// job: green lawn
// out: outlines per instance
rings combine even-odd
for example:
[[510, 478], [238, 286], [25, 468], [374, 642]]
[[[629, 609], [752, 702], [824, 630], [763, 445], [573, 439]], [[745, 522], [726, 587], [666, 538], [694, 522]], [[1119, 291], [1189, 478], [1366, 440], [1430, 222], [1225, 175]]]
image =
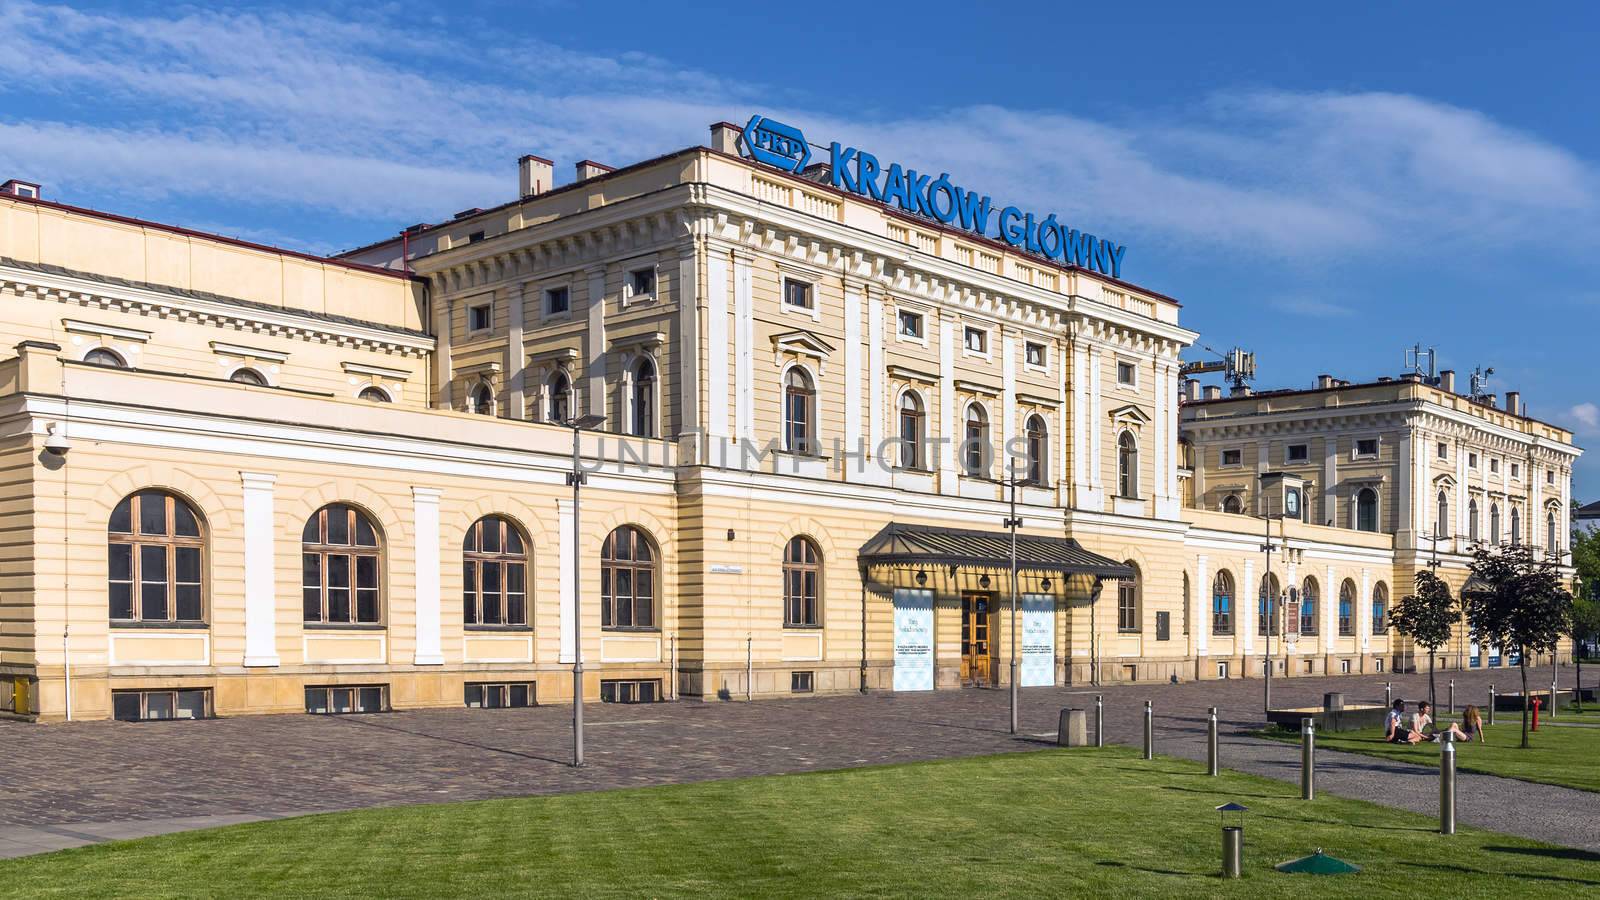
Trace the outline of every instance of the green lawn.
[[[1457, 745], [1456, 763], [1458, 771], [1475, 772], [1576, 788], [1589, 791], [1600, 791], [1600, 767], [1595, 760], [1600, 751], [1600, 728], [1544, 727], [1530, 734], [1530, 749], [1520, 748], [1521, 712], [1497, 712], [1496, 725], [1486, 727], [1485, 742]], [[1415, 745], [1388, 744], [1382, 740], [1382, 727], [1349, 732], [1318, 732], [1318, 748], [1344, 751], [1437, 767], [1440, 751], [1438, 743], [1423, 742]], [[1298, 744], [1299, 732], [1270, 729], [1260, 735]], [[1556, 721], [1600, 724], [1600, 717], [1562, 713]]]
[[[1600, 888], [1600, 856], [1469, 829], [1441, 837], [1430, 818], [1333, 797], [1302, 803], [1294, 785], [1232, 773], [1208, 779], [1197, 764], [1165, 758], [1146, 763], [1128, 749], [1013, 754], [953, 761], [540, 798], [361, 811], [187, 833], [0, 862], [0, 897], [336, 896], [343, 897], [506, 896], [898, 896], [975, 898], [996, 896], [1303, 897], [1311, 890], [1320, 898], [1570, 896]], [[1230, 800], [1246, 804], [1247, 878], [1226, 883], [1217, 877], [1220, 840], [1215, 806]], [[1282, 875], [1270, 866], [1319, 848], [1365, 867], [1359, 875], [1321, 878]]]

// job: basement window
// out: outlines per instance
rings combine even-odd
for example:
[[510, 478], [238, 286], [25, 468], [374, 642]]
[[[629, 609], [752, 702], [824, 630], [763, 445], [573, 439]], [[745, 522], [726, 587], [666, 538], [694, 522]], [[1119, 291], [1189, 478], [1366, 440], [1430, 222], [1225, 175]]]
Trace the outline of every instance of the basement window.
[[314, 686], [305, 688], [305, 708], [307, 713], [318, 714], [341, 714], [381, 712], [387, 709], [387, 685], [368, 685], [364, 686]]
[[814, 693], [814, 671], [793, 671], [791, 675], [791, 693]]
[[464, 686], [464, 702], [467, 707], [489, 709], [530, 707], [535, 705], [535, 685], [531, 683], [469, 683]]
[[654, 703], [660, 699], [660, 680], [602, 680], [601, 685], [601, 701], [607, 703], [631, 704], [636, 703]]
[[115, 719], [121, 721], [152, 721], [182, 719], [201, 719], [213, 717], [210, 689], [179, 689], [154, 691], [113, 691], [113, 714]]

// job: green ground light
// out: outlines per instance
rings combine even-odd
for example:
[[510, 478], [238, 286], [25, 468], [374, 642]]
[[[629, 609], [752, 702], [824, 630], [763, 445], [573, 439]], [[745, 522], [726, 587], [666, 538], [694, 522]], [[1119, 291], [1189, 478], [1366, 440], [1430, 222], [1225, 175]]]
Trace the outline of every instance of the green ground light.
[[[0, 897], [271, 896], [405, 897], [542, 895], [567, 897], [758, 896], [801, 897], [848, 896], [987, 897], [999, 896], [1304, 897], [1313, 889], [1317, 898], [1561, 896], [1600, 891], [1600, 856], [1470, 829], [1443, 838], [1428, 818], [1332, 796], [1302, 803], [1294, 785], [1232, 773], [1209, 779], [1197, 764], [1165, 758], [1144, 763], [1133, 750], [1115, 749], [1016, 754], [909, 765], [538, 798], [362, 811], [232, 827], [93, 847], [0, 863]], [[1232, 800], [1247, 804], [1245, 879], [1222, 882], [1216, 805]], [[1363, 867], [1360, 873], [1331, 878], [1278, 873], [1272, 866], [1318, 849]]]

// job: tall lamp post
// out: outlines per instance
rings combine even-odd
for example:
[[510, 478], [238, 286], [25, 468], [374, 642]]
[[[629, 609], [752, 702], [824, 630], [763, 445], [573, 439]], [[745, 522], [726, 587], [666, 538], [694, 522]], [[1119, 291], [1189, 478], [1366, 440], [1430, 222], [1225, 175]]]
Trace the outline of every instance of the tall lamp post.
[[1012, 476], [1006, 480], [1009, 491], [1009, 515], [1003, 522], [1010, 532], [1010, 638], [1008, 642], [1009, 650], [1010, 699], [1010, 734], [1017, 734], [1019, 726], [1019, 659], [1017, 650], [1019, 606], [1017, 530], [1022, 522], [1016, 511], [1018, 485], [1022, 480]]
[[[1272, 651], [1272, 638], [1276, 629], [1276, 618], [1283, 605], [1270, 589], [1272, 584], [1271, 556], [1273, 551], [1271, 535], [1271, 524], [1274, 519], [1280, 521], [1280, 538], [1287, 561], [1288, 545], [1283, 523], [1287, 519], [1301, 519], [1303, 515], [1304, 481], [1299, 476], [1278, 472], [1273, 472], [1260, 475], [1262, 517], [1264, 521], [1264, 542], [1261, 548], [1266, 553], [1266, 563], [1259, 594], [1264, 604], [1266, 645], [1266, 655], [1264, 671], [1264, 707], [1266, 712], [1271, 712], [1271, 683], [1273, 666], [1275, 662]], [[1278, 494], [1278, 513], [1273, 513], [1269, 500], [1273, 494]]]
[[583, 763], [583, 668], [581, 600], [581, 487], [587, 480], [581, 464], [581, 431], [595, 429], [605, 421], [602, 415], [586, 415], [569, 419], [560, 424], [572, 430], [572, 470], [566, 478], [573, 491], [572, 532], [574, 662], [572, 670], [573, 682], [573, 767], [581, 767]]

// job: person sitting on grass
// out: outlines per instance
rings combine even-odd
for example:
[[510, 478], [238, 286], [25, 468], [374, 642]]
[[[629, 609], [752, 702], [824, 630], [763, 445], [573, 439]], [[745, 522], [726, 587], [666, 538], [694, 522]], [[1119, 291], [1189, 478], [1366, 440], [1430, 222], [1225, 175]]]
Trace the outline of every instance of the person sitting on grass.
[[1484, 731], [1480, 713], [1475, 705], [1468, 705], [1464, 711], [1462, 727], [1450, 722], [1448, 732], [1454, 735], [1454, 740], [1460, 742], [1471, 742], [1475, 740], [1479, 742], [1485, 742]]
[[1431, 705], [1426, 701], [1421, 701], [1418, 706], [1413, 718], [1411, 732], [1410, 743], [1417, 743], [1421, 741], [1436, 741], [1440, 738], [1431, 713]]
[[1390, 743], [1415, 743], [1412, 732], [1404, 726], [1404, 700], [1398, 699], [1393, 702], [1392, 708], [1388, 714], [1386, 720], [1384, 740]]

